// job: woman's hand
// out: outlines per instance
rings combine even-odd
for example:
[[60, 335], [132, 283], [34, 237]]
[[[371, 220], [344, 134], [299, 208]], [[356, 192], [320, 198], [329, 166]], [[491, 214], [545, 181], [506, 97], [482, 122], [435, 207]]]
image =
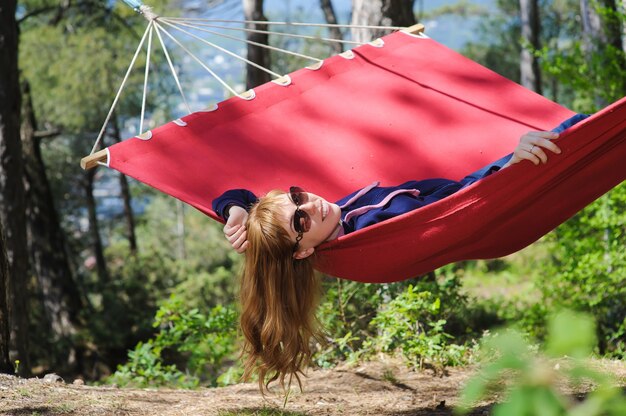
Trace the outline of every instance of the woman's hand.
[[528, 160], [537, 165], [541, 163], [546, 163], [548, 159], [547, 150], [559, 155], [561, 152], [560, 148], [554, 143], [551, 140], [559, 137], [558, 133], [550, 132], [529, 132], [520, 138], [520, 141], [518, 145], [515, 149], [511, 158], [503, 167], [504, 168], [522, 161], [523, 160]]
[[243, 208], [234, 205], [229, 208], [228, 215], [228, 219], [223, 229], [226, 238], [235, 250], [240, 254], [244, 252], [248, 246], [247, 235], [245, 226], [248, 216], [247, 211]]

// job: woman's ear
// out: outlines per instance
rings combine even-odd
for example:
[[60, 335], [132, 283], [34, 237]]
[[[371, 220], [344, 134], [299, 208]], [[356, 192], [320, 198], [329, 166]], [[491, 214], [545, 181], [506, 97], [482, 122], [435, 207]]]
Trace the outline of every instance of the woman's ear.
[[293, 257], [296, 259], [304, 259], [312, 255], [315, 249], [313, 248], [307, 248], [309, 249], [299, 250], [293, 254]]

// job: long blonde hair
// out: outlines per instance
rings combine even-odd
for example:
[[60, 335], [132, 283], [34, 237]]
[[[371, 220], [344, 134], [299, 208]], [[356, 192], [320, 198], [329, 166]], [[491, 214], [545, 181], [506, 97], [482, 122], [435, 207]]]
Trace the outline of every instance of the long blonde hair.
[[277, 379], [284, 390], [286, 377], [295, 377], [301, 389], [300, 375], [303, 367], [309, 363], [312, 353], [309, 343], [313, 337], [321, 342], [321, 333], [315, 315], [320, 293], [320, 282], [314, 271], [311, 257], [299, 260], [293, 258], [294, 243], [281, 225], [281, 215], [277, 207], [285, 201], [279, 197], [285, 192], [271, 191], [251, 208], [246, 226], [249, 245], [246, 251], [240, 291], [241, 309], [240, 323], [244, 338], [243, 353], [245, 357], [244, 368], [244, 379], [248, 379], [257, 370], [260, 389], [263, 393], [270, 383]]

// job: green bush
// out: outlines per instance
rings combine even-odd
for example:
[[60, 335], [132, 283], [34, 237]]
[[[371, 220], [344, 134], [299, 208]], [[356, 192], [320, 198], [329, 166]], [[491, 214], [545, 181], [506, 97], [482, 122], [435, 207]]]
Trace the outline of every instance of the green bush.
[[162, 386], [195, 387], [201, 383], [213, 386], [234, 381], [238, 376], [238, 370], [229, 368], [233, 365], [237, 351], [236, 332], [237, 313], [230, 307], [216, 306], [206, 315], [195, 309], [188, 310], [181, 299], [173, 296], [157, 311], [153, 326], [161, 329], [155, 337], [145, 342], [140, 342], [128, 355], [128, 362], [118, 367], [117, 371], [106, 381], [120, 385], [147, 386]]
[[512, 310], [509, 319], [518, 321], [519, 326], [523, 331], [540, 338], [545, 337], [545, 320], [549, 311], [566, 308], [588, 313], [597, 321], [598, 346], [600, 354], [621, 358], [626, 357], [626, 341], [624, 335], [626, 331], [626, 278], [626, 232], [626, 186], [622, 184], [582, 211], [546, 237], [551, 256], [547, 261], [538, 265], [534, 284], [541, 294], [542, 304]]
[[494, 316], [485, 311], [483, 306], [461, 293], [461, 281], [454, 266], [448, 266], [421, 278], [390, 284], [368, 284], [339, 280], [327, 280], [326, 297], [320, 308], [320, 317], [327, 332], [328, 345], [320, 346], [315, 356], [316, 364], [327, 367], [344, 360], [352, 362], [368, 358], [379, 352], [394, 352], [398, 349], [408, 359], [410, 364], [420, 368], [426, 364], [440, 370], [444, 365], [459, 365], [471, 358], [471, 343], [473, 339], [479, 338], [483, 331], [493, 324]]
[[417, 287], [410, 285], [406, 290], [381, 309], [371, 323], [376, 328], [378, 336], [374, 341], [374, 345], [384, 352], [391, 352], [399, 349], [410, 365], [422, 369], [426, 363], [432, 365], [438, 372], [448, 365], [461, 365], [467, 362], [468, 354], [472, 349], [464, 346], [451, 343], [453, 337], [444, 331], [445, 319], [440, 318], [441, 306], [441, 299], [426, 291], [420, 291]]

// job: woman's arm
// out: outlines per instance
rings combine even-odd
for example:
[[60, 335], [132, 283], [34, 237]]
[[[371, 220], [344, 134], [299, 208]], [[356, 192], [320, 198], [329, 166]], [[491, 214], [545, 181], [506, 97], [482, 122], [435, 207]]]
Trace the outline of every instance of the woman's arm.
[[212, 208], [218, 215], [226, 221], [223, 231], [226, 238], [235, 250], [239, 253], [243, 253], [248, 246], [246, 229], [245, 226], [248, 216], [247, 210], [257, 201], [257, 197], [250, 191], [243, 189], [236, 189], [227, 191], [212, 202]]
[[554, 143], [551, 140], [558, 138], [560, 134], [553, 132], [529, 132], [520, 138], [520, 141], [518, 145], [515, 149], [511, 158], [502, 168], [503, 169], [513, 164], [519, 163], [523, 160], [528, 160], [537, 165], [547, 162], [548, 156], [545, 150], [548, 150], [556, 154], [560, 154], [561, 152], [560, 148]]
[[223, 229], [226, 238], [234, 249], [241, 254], [248, 248], [247, 234], [245, 225], [248, 217], [248, 213], [245, 209], [234, 205], [229, 208], [229, 214], [228, 219]]

